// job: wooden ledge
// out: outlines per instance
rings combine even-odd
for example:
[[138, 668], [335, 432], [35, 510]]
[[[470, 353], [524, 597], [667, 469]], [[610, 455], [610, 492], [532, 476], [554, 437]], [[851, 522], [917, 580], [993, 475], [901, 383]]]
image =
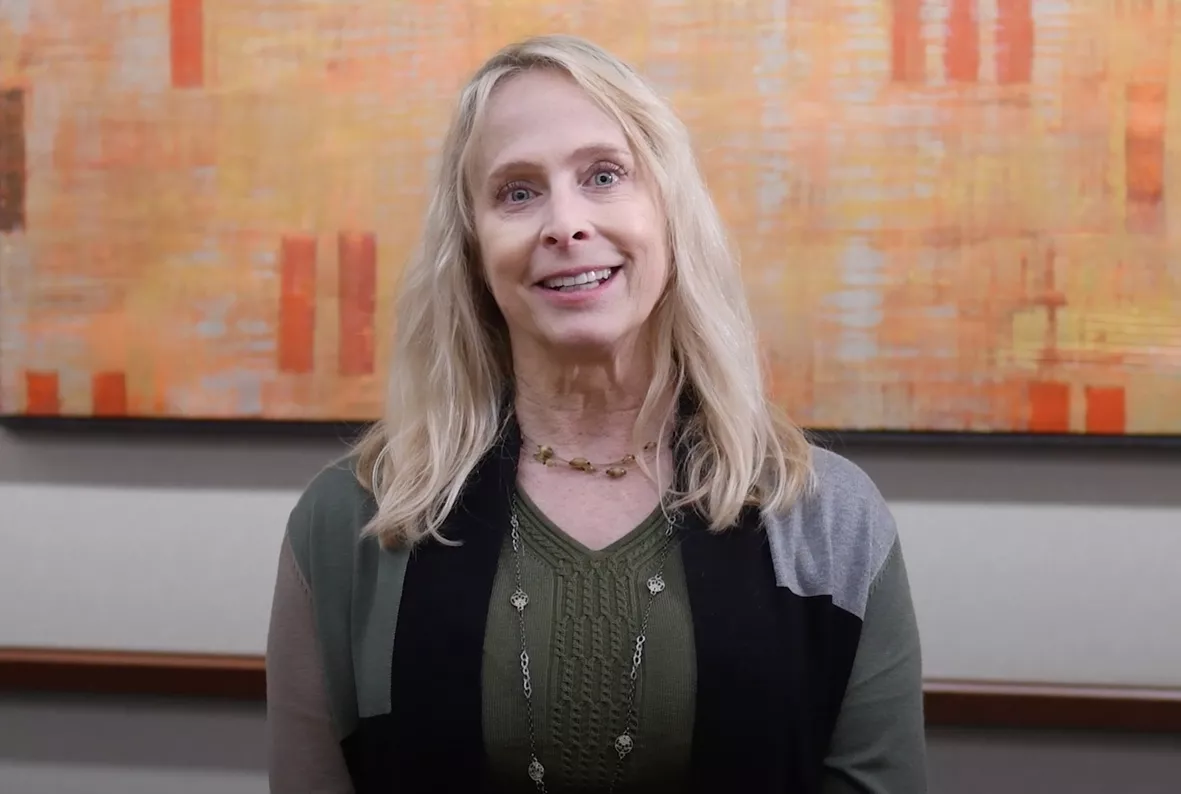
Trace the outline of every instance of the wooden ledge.
[[[990, 683], [950, 680], [929, 680], [924, 687], [927, 724], [932, 727], [1121, 731], [1181, 734], [1181, 690], [1158, 690], [1145, 688], [1066, 686], [1014, 683]], [[265, 664], [262, 656], [249, 656], [27, 649], [0, 649], [0, 692], [26, 691], [97, 694], [211, 697], [255, 701], [265, 700]]]
[[1181, 733], [1181, 690], [1128, 687], [1109, 687], [1023, 683], [991, 683], [950, 680], [928, 680], [923, 687], [928, 726], [1022, 729], [1055, 729], [1165, 733]]
[[30, 649], [0, 649], [0, 691], [64, 692], [94, 694], [154, 695], [189, 697], [213, 697], [246, 700], [265, 700], [265, 662], [263, 656], [251, 656]]

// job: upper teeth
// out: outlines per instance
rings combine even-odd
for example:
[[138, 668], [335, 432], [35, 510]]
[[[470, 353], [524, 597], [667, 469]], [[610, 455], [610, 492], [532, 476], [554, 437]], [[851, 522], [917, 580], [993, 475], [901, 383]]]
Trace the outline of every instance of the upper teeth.
[[611, 273], [611, 268], [587, 271], [577, 275], [551, 278], [543, 281], [544, 286], [551, 288], [556, 288], [568, 286], [575, 286], [605, 279], [609, 277]]

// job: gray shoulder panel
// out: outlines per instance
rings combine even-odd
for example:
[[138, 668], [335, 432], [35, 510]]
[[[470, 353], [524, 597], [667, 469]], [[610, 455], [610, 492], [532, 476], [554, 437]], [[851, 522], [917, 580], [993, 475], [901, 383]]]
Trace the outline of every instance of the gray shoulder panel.
[[287, 531], [295, 560], [311, 592], [320, 647], [334, 719], [340, 739], [349, 734], [359, 718], [385, 713], [390, 709], [389, 672], [407, 555], [383, 550], [374, 538], [361, 538], [360, 531], [376, 510], [372, 497], [356, 480], [351, 457], [326, 466], [304, 490], [291, 514]]
[[835, 605], [863, 620], [871, 586], [887, 559], [896, 539], [896, 526], [883, 497], [865, 472], [846, 458], [822, 448], [814, 448], [815, 486], [783, 515], [768, 514], [765, 519], [778, 584], [803, 597], [830, 596]]

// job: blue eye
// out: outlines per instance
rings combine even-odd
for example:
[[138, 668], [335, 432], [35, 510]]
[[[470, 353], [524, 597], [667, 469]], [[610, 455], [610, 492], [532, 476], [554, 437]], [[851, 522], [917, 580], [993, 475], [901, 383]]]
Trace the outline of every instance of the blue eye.
[[511, 183], [501, 188], [497, 194], [497, 200], [513, 204], [520, 203], [530, 200], [533, 196], [533, 190], [520, 184]]
[[596, 173], [592, 180], [595, 186], [602, 187], [610, 186], [616, 182], [619, 177], [613, 172], [604, 170]]
[[595, 165], [589, 182], [592, 187], [599, 188], [606, 188], [611, 187], [620, 182], [626, 173], [623, 167], [615, 163], [608, 161], [601, 161]]

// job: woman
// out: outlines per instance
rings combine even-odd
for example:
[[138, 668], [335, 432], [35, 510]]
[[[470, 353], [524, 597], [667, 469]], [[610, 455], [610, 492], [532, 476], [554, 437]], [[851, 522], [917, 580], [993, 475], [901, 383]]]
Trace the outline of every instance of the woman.
[[492, 57], [466, 86], [446, 142], [420, 251], [404, 273], [388, 414], [349, 457], [320, 473], [294, 508], [281, 552], [268, 651], [270, 766], [274, 792], [691, 791], [922, 793], [925, 789], [919, 643], [895, 526], [876, 488], [851, 462], [810, 446], [801, 431], [777, 414], [763, 391], [754, 330], [736, 264], [694, 161], [686, 131], [667, 106], [628, 66], [580, 39], [548, 35], [511, 46]]

